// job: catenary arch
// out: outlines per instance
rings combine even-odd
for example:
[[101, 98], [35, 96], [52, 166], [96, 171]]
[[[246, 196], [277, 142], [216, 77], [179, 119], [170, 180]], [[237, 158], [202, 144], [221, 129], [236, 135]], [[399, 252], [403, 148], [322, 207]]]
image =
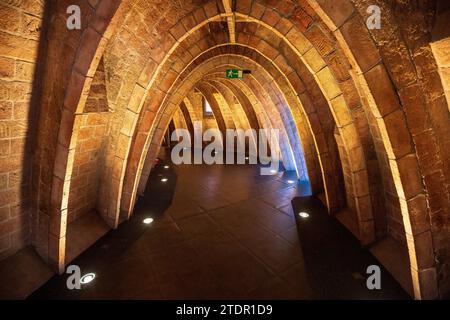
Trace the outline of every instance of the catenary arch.
[[[221, 94], [228, 106], [232, 114], [235, 124], [236, 128], [246, 129], [258, 129], [259, 125], [257, 121], [253, 122], [253, 126], [251, 126], [251, 122], [249, 118], [248, 114], [245, 113], [245, 109], [242, 105], [244, 102], [235, 95], [228, 87], [229, 86], [224, 85], [220, 82], [214, 81], [204, 81], [208, 84], [214, 88], [218, 92]], [[253, 115], [255, 119], [256, 119], [256, 115]]]
[[[215, 83], [219, 83], [233, 92], [237, 97], [243, 101], [243, 105], [253, 106], [255, 110], [258, 110], [258, 117], [261, 123], [266, 123], [265, 127], [272, 127], [269, 123], [268, 115], [262, 111], [264, 109], [263, 104], [267, 104], [270, 102], [261, 94], [264, 90], [257, 87], [256, 80], [247, 78], [245, 81], [231, 81], [223, 78], [223, 72], [218, 72], [220, 73], [209, 74], [204, 77], [208, 80]], [[305, 158], [308, 175], [311, 186], [312, 192], [316, 194], [323, 192], [322, 174], [321, 174], [315, 147], [311, 132], [307, 129], [308, 125], [303, 117], [299, 121], [296, 116], [296, 124], [299, 131], [299, 135], [301, 139], [302, 147]], [[254, 84], [254, 91], [245, 83], [253, 80]]]
[[[440, 230], [433, 230], [425, 218], [431, 214], [433, 222], [441, 216], [448, 207], [448, 198], [433, 198], [433, 186], [443, 184], [448, 180], [448, 158], [443, 157], [431, 175], [430, 167], [434, 161], [427, 161], [426, 152], [421, 148], [425, 133], [433, 139], [432, 152], [440, 157], [445, 143], [444, 126], [439, 125], [449, 119], [444, 113], [443, 121], [436, 117], [437, 112], [426, 111], [428, 105], [430, 110], [440, 110], [445, 103], [438, 97], [423, 96], [424, 104], [425, 123], [418, 126], [411, 117], [411, 113], [403, 112], [399, 107], [411, 108], [412, 104], [407, 98], [415, 95], [421, 99], [420, 93], [435, 92], [428, 88], [432, 71], [423, 73], [423, 77], [419, 79], [413, 69], [419, 58], [424, 57], [425, 61], [432, 61], [433, 57], [425, 54], [420, 55], [423, 46], [419, 41], [406, 43], [397, 34], [393, 35], [403, 49], [410, 47], [416, 54], [413, 61], [406, 63], [408, 70], [396, 70], [391, 60], [383, 61], [375, 44], [380, 45], [386, 54], [393, 50], [380, 32], [369, 32], [364, 25], [363, 1], [345, 1], [339, 6], [341, 15], [337, 15], [324, 5], [319, 6], [316, 1], [308, 1], [312, 8], [304, 4], [304, 9], [311, 18], [316, 18], [316, 12], [343, 49], [342, 53], [349, 61], [356, 72], [351, 74], [354, 88], [358, 90], [363, 99], [362, 107], [368, 112], [373, 134], [378, 135], [375, 144], [378, 155], [388, 154], [388, 159], [380, 169], [393, 177], [393, 193], [398, 199], [406, 232], [416, 297], [436, 296], [437, 286], [433, 287], [438, 271], [433, 256], [433, 238], [436, 242]], [[42, 163], [54, 160], [54, 168], [42, 174], [42, 198], [48, 189], [49, 201], [43, 201], [43, 207], [50, 217], [50, 224], [56, 227], [50, 231], [48, 258], [59, 267], [64, 264], [64, 235], [62, 231], [67, 199], [67, 188], [70, 183], [70, 164], [77, 133], [73, 132], [76, 110], [81, 111], [84, 101], [80, 97], [88, 90], [91, 77], [109, 39], [107, 34], [115, 30], [112, 25], [104, 35], [112, 16], [128, 9], [125, 5], [117, 12], [117, 8], [100, 0], [97, 15], [92, 17], [92, 23], [83, 32], [80, 58], [74, 58], [74, 68], [69, 71], [69, 88], [56, 105], [64, 105], [59, 128], [57, 148], [39, 158]], [[253, 10], [254, 6], [245, 7], [242, 2], [236, 6], [242, 20], [247, 16], [264, 21], [268, 25], [275, 24], [274, 29], [294, 42], [302, 34], [293, 32], [285, 26], [290, 20], [277, 14], [282, 11], [277, 4], [274, 10], [263, 2], [255, 2], [262, 11]], [[121, 178], [129, 147], [119, 150], [126, 155], [122, 158], [114, 154], [113, 159], [115, 173], [114, 180], [119, 183], [118, 192], [120, 192]], [[211, 19], [222, 9], [215, 2], [216, 10], [211, 9], [209, 1], [202, 10], [206, 17], [207, 12]], [[139, 86], [135, 86], [129, 95], [134, 97], [145, 94], [146, 80]], [[317, 73], [318, 78], [327, 79], [334, 70], [330, 63], [330, 69], [321, 68]], [[360, 37], [359, 42], [367, 44], [359, 47], [350, 41], [349, 33]], [[141, 108], [140, 98], [129, 104], [127, 99], [122, 99], [120, 104], [128, 106], [127, 111], [136, 103]], [[312, 41], [314, 49], [321, 53], [324, 49], [317, 41]], [[312, 38], [317, 29], [306, 29], [302, 31]], [[119, 131], [129, 138], [132, 129], [124, 128]], [[393, 19], [394, 13], [387, 7], [387, 19]], [[305, 59], [317, 56], [307, 50]], [[111, 205], [111, 213], [117, 211], [117, 203]], [[332, 92], [335, 88], [324, 86], [323, 90]], [[418, 130], [410, 137], [408, 129]], [[171, 75], [161, 88], [165, 89]], [[154, 50], [155, 57], [163, 56]], [[391, 83], [388, 74], [392, 77], [395, 85]], [[382, 95], [384, 89], [391, 93]], [[127, 112], [127, 119], [133, 117]], [[405, 35], [410, 39], [414, 35]], [[438, 246], [436, 252], [443, 248]], [[424, 205], [431, 202], [431, 206]]]
[[118, 162], [120, 162], [119, 160]]
[[[361, 207], [363, 208], [358, 211], [362, 211], [366, 212], [370, 210], [370, 201], [366, 193], [362, 195], [362, 197], [360, 193], [358, 198], [360, 206]], [[357, 175], [355, 179], [359, 181], [362, 181], [361, 177], [364, 177], [364, 169], [356, 168]], [[355, 148], [351, 154], [355, 154], [361, 158], [360, 153], [361, 155], [361, 148]], [[348, 130], [351, 134], [354, 131], [348, 128], [347, 128], [346, 133]], [[361, 192], [368, 188], [366, 187], [361, 189], [363, 190]], [[365, 222], [371, 222], [367, 220], [367, 214]]]
[[[150, 144], [153, 148], [148, 151], [148, 154], [152, 154], [155, 156], [157, 153], [159, 146], [159, 140], [156, 140]], [[159, 128], [154, 130], [164, 131], [167, 125], [167, 122], [163, 122], [162, 127], [163, 125], [162, 129]], [[187, 92], [191, 90], [191, 87], [187, 87], [185, 90], [185, 92]], [[193, 82], [192, 77], [189, 77], [190, 80], [187, 82], [191, 83]], [[182, 91], [181, 89], [177, 88], [176, 92], [180, 92]], [[146, 163], [151, 163], [151, 161], [147, 161]], [[201, 75], [197, 77], [200, 79], [201, 77]], [[181, 86], [183, 86], [184, 82], [183, 81]], [[195, 86], [195, 82], [192, 86], [193, 87]], [[176, 105], [176, 103], [174, 103], [171, 105]], [[145, 183], [141, 184], [144, 185]]]

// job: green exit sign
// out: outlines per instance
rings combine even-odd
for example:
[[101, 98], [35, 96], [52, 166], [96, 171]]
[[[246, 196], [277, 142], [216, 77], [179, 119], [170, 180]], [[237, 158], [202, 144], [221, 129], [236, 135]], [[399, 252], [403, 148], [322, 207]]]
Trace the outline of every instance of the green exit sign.
[[226, 77], [229, 78], [242, 78], [243, 76], [243, 72], [242, 70], [234, 69], [227, 69], [226, 72]]

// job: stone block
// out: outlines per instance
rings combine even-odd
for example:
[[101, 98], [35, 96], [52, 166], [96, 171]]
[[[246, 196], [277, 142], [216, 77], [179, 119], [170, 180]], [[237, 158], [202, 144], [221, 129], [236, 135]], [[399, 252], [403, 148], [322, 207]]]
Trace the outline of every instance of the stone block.
[[378, 63], [381, 59], [377, 48], [364, 23], [361, 19], [359, 15], [355, 15], [346, 21], [339, 29], [350, 50], [355, 58], [362, 72], [366, 72]]

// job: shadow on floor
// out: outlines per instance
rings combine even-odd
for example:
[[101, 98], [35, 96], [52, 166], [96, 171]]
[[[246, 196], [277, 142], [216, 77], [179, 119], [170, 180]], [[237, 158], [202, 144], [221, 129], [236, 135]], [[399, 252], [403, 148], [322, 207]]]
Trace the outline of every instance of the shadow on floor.
[[17, 300], [24, 299], [32, 292], [40, 287], [44, 283], [50, 279], [54, 274], [51, 270], [40, 257], [31, 246], [27, 246], [8, 258], [0, 262], [0, 300]]
[[[312, 291], [313, 297], [320, 299], [411, 299], [407, 294], [390, 274], [372, 255], [367, 249], [362, 248], [358, 240], [337, 220], [330, 216], [321, 201], [313, 196], [307, 197], [296, 197], [292, 201], [297, 223], [299, 237], [305, 262], [305, 267], [309, 282], [314, 284]], [[379, 266], [381, 270], [381, 290], [368, 290], [366, 280], [373, 273], [367, 274], [367, 267], [371, 265]], [[299, 212], [306, 212], [310, 217], [300, 217]]]
[[[95, 281], [101, 283], [95, 287], [87, 285], [81, 290], [68, 290], [66, 283], [68, 274], [56, 275], [41, 287], [30, 295], [27, 299], [74, 299], [95, 298], [98, 287], [102, 287], [102, 275], [107, 274], [107, 270], [125, 253], [129, 247], [137, 241], [145, 232], [151, 226], [141, 223], [146, 217], [159, 218], [170, 205], [172, 200], [176, 183], [176, 174], [171, 170], [164, 169], [164, 163], [160, 161], [151, 172], [149, 179], [149, 183], [144, 194], [139, 200], [136, 205], [134, 214], [130, 219], [121, 223], [118, 229], [109, 231], [89, 248], [72, 261], [69, 265], [78, 265], [82, 271], [82, 274], [94, 272], [97, 276]], [[162, 176], [169, 177], [168, 181], [164, 183], [159, 183]], [[104, 279], [105, 283], [112, 279]]]

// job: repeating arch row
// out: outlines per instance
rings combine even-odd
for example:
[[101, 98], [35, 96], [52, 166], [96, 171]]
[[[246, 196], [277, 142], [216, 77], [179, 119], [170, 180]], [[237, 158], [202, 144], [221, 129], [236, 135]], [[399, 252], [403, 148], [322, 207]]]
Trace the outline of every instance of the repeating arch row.
[[[186, 96], [196, 87], [213, 101], [215, 118], [221, 130], [238, 122], [222, 113], [211, 97], [213, 90], [221, 94], [231, 111], [231, 96], [239, 101], [244, 126], [256, 128], [276, 127], [283, 131], [281, 145], [287, 167], [310, 173], [313, 190], [324, 190], [329, 211], [335, 213], [348, 206], [357, 224], [357, 235], [363, 244], [370, 244], [386, 234], [386, 221], [396, 213], [401, 215], [398, 229], [404, 233], [409, 255], [414, 294], [418, 298], [435, 297], [450, 291], [446, 278], [446, 216], [450, 207], [449, 186], [449, 157], [445, 155], [449, 125], [448, 109], [443, 89], [435, 80], [440, 79], [426, 33], [403, 19], [397, 23], [394, 17], [402, 9], [415, 13], [421, 26], [425, 25], [428, 8], [382, 5], [384, 22], [397, 27], [390, 33], [367, 29], [365, 25], [367, 1], [341, 1], [336, 11], [324, 1], [307, 0], [295, 5], [287, 1], [239, 1], [236, 6], [235, 42], [231, 44], [225, 21], [227, 17], [221, 1], [207, 1], [197, 4], [186, 4], [177, 10], [170, 6], [165, 10], [178, 14], [151, 23], [149, 6], [142, 1], [103, 1], [92, 8], [80, 32], [52, 35], [48, 41], [49, 57], [69, 51], [59, 70], [60, 83], [53, 81], [42, 89], [38, 144], [35, 163], [39, 173], [35, 179], [36, 246], [41, 254], [60, 271], [64, 269], [68, 205], [71, 195], [73, 164], [77, 154], [79, 126], [97, 67], [102, 59], [108, 78], [106, 84], [107, 100], [114, 112], [109, 119], [110, 127], [104, 152], [105, 166], [99, 177], [101, 181], [96, 208], [111, 228], [118, 227], [121, 217], [130, 217], [139, 192], [143, 187], [165, 131], [176, 110], [180, 109], [186, 126], [191, 128], [195, 115]], [[233, 83], [220, 77], [228, 66], [254, 69], [252, 76]], [[63, 6], [58, 4], [51, 9], [60, 16], [49, 29], [62, 25]], [[395, 63], [395, 48], [400, 48], [408, 58], [400, 64]], [[50, 61], [44, 61], [43, 80], [51, 78]], [[67, 49], [56, 45], [63, 38], [71, 44]], [[43, 143], [47, 135], [51, 136], [49, 146]], [[47, 132], [57, 124], [57, 134]], [[59, 111], [50, 111], [52, 105], [60, 106]], [[44, 118], [51, 113], [51, 121]]]

